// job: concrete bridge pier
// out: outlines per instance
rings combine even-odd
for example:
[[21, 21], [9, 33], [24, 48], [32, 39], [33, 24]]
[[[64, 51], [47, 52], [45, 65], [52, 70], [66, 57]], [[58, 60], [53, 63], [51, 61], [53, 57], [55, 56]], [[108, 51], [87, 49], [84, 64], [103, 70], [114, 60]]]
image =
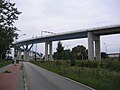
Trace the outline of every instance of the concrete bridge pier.
[[28, 45], [24, 45], [22, 46], [24, 50], [24, 59], [25, 61], [29, 61], [30, 57], [29, 59], [29, 54], [31, 47], [32, 49], [33, 43], [29, 48], [28, 46], [30, 45], [26, 44]]
[[49, 42], [49, 60], [52, 60], [52, 42], [53, 41]]
[[17, 55], [18, 60], [19, 60], [23, 59], [21, 58], [22, 54], [22, 51], [20, 50], [18, 50], [18, 57]]
[[95, 52], [96, 60], [101, 60], [101, 56], [100, 43], [100, 36], [95, 36]]
[[24, 59], [25, 61], [29, 61], [29, 51], [25, 51], [24, 49]]
[[[52, 41], [48, 42], [45, 42], [45, 60], [48, 61], [48, 60], [52, 60]], [[48, 51], [49, 51], [49, 58], [48, 55]], [[49, 46], [49, 47], [48, 48], [48, 46]], [[49, 50], [48, 50], [48, 49], [49, 49]]]
[[[100, 52], [100, 36], [99, 35], [95, 35], [92, 32], [88, 32], [88, 58], [89, 60], [94, 60], [94, 54], [95, 54], [95, 58], [96, 58], [96, 60], [101, 60], [101, 52]], [[94, 42], [95, 42], [95, 50], [94, 50]], [[95, 51], [95, 52], [94, 52]]]
[[45, 61], [49, 60], [48, 59], [48, 42], [45, 42]]
[[88, 32], [88, 59], [90, 60], [94, 60], [94, 47], [93, 40], [94, 42], [93, 36], [91, 32]]

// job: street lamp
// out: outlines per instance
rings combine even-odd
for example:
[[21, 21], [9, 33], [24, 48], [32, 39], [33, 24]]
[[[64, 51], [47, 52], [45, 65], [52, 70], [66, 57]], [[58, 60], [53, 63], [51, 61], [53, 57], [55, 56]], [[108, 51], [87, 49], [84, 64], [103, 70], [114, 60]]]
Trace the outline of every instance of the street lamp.
[[106, 58], [107, 60], [107, 47], [106, 43], [103, 43], [105, 46]]
[[47, 31], [41, 31], [41, 38], [43, 33], [43, 32], [45, 33], [56, 34], [53, 32]]
[[22, 36], [25, 36], [27, 34], [21, 34], [23, 35], [19, 35], [18, 38], [16, 35], [16, 39], [17, 39]]
[[21, 37], [26, 35], [27, 34], [23, 34], [15, 37], [15, 41], [16, 43], [18, 38], [19, 39]]

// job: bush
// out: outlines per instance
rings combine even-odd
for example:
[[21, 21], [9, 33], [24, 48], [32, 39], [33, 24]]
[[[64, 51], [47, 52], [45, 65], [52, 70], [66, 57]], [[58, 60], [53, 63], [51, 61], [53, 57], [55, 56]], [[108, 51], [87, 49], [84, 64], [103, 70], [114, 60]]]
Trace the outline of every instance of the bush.
[[99, 62], [95, 61], [78, 61], [77, 64], [77, 66], [82, 67], [88, 67], [93, 68], [97, 68], [99, 64]]
[[75, 66], [76, 65], [76, 61], [75, 60], [71, 60], [71, 66]]
[[104, 60], [106, 61], [101, 61], [100, 64], [101, 69], [102, 68], [106, 68], [111, 70], [120, 71], [120, 62], [118, 61], [108, 60]]
[[0, 63], [0, 68], [5, 66], [11, 63], [11, 61], [9, 61], [1, 60]]

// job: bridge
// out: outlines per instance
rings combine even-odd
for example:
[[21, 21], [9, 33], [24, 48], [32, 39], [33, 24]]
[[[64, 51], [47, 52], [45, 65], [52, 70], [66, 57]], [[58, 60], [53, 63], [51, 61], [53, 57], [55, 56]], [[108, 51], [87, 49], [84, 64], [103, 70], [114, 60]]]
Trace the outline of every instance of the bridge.
[[[100, 36], [114, 34], [119, 34], [120, 32], [120, 25], [115, 25], [113, 26], [100, 27], [96, 28], [85, 29], [74, 31], [69, 32], [65, 33], [61, 33], [47, 36], [34, 38], [35, 39], [28, 39], [21, 41], [17, 42], [13, 44], [15, 48], [15, 53], [19, 56], [20, 56], [19, 51], [20, 53], [20, 49], [18, 48], [23, 47], [24, 51], [24, 55], [25, 55], [24, 59], [28, 61], [29, 61], [29, 52], [33, 45], [33, 44], [38, 43], [43, 43], [44, 41], [45, 45], [45, 60], [52, 60], [52, 42], [55, 41], [65, 40], [83, 38], [88, 38], [88, 59], [90, 60], [94, 60], [94, 52], [95, 54], [96, 60], [101, 60], [100, 42]], [[48, 45], [49, 47], [49, 58], [48, 55]], [[95, 45], [94, 47], [94, 43], [95, 41]]]

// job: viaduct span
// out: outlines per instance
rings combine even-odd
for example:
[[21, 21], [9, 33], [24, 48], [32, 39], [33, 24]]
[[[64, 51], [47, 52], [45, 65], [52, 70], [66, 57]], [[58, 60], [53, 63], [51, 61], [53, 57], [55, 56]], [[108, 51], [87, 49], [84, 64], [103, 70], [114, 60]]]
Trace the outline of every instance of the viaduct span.
[[[35, 39], [29, 39], [21, 41], [14, 43], [15, 48], [16, 47], [20, 47], [15, 49], [18, 49], [16, 50], [15, 50], [19, 57], [20, 57], [20, 53], [21, 55], [19, 48], [22, 46], [24, 49], [24, 57], [25, 55], [24, 59], [26, 60], [29, 60], [29, 52], [33, 45], [33, 44], [37, 43], [41, 43], [45, 42], [45, 60], [52, 60], [52, 43], [53, 41], [66, 40], [73, 39], [84, 38], [88, 38], [88, 59], [90, 60], [94, 60], [94, 55], [95, 53], [96, 60], [101, 60], [100, 42], [100, 36], [105, 35], [115, 34], [119, 34], [120, 32], [120, 25], [115, 25], [117, 26], [102, 27], [96, 28], [86, 29], [75, 31], [73, 31], [65, 33], [56, 34], [48, 36], [33, 38]], [[49, 56], [48, 53], [48, 45], [49, 47]], [[29, 48], [27, 47], [30, 46]], [[95, 46], [94, 44], [95, 42]]]

